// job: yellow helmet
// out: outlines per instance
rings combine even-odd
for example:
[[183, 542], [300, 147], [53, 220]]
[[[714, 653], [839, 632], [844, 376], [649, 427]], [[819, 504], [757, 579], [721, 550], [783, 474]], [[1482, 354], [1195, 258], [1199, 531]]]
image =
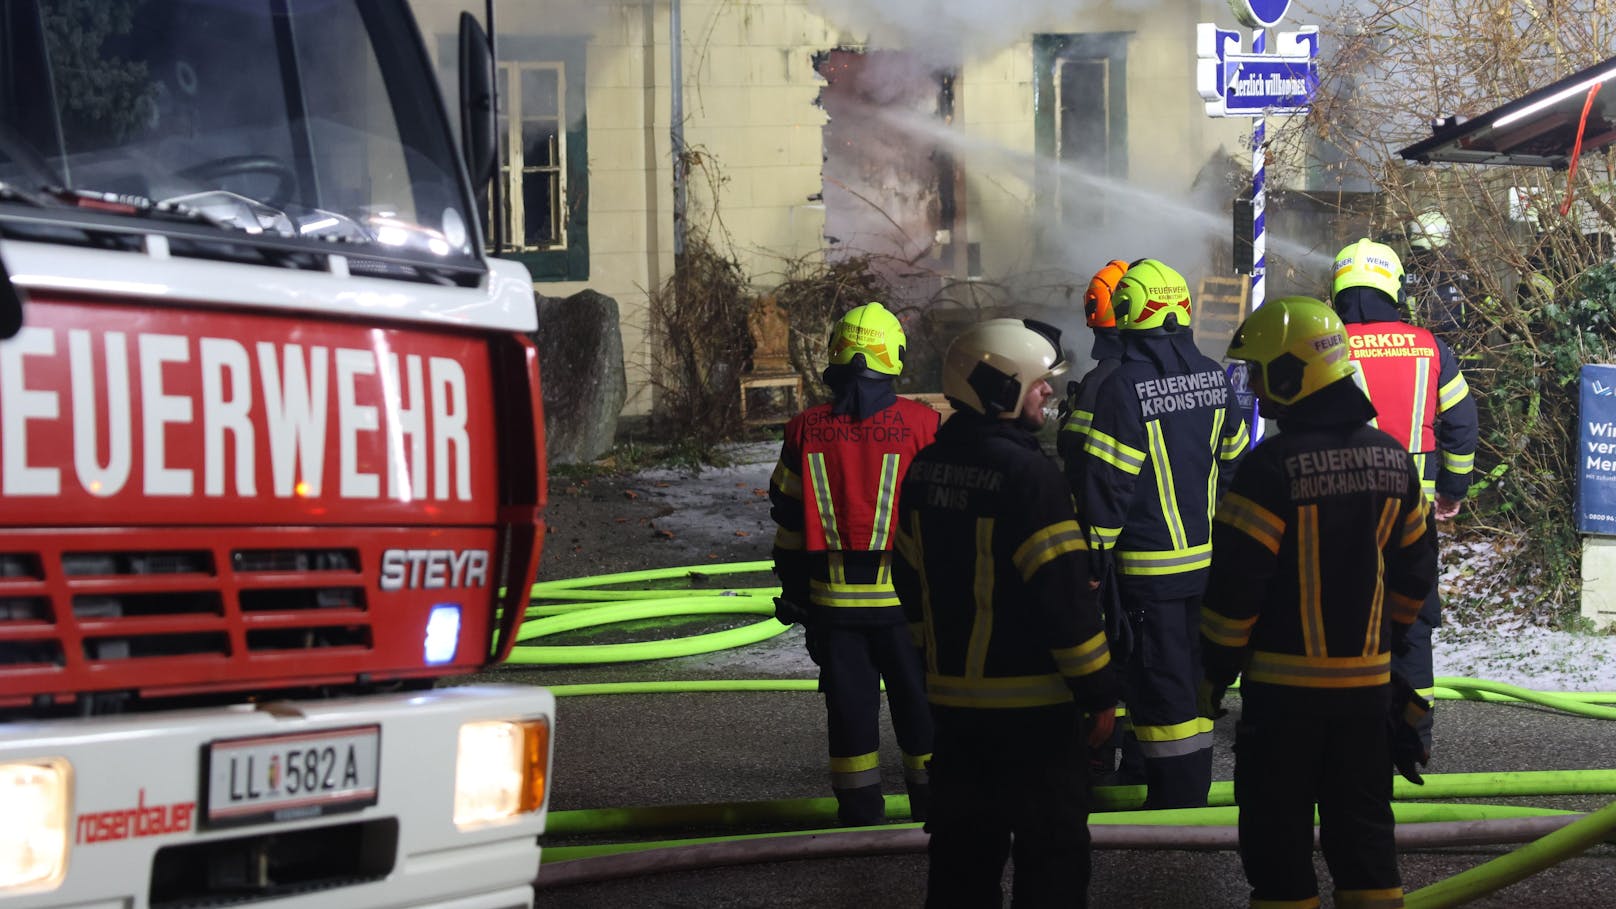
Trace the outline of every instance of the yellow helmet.
[[1192, 306], [1187, 282], [1177, 271], [1156, 259], [1142, 259], [1130, 265], [1118, 284], [1112, 299], [1118, 328], [1124, 331], [1140, 331], [1163, 332], [1188, 330], [1191, 324]]
[[829, 364], [842, 365], [851, 363], [855, 355], [862, 355], [866, 369], [887, 376], [898, 376], [902, 371], [907, 341], [901, 322], [879, 302], [871, 302], [848, 311], [836, 326], [829, 348]]
[[1111, 260], [1093, 276], [1084, 297], [1086, 324], [1091, 328], [1115, 329], [1117, 325], [1112, 299], [1119, 283], [1128, 270], [1128, 263], [1120, 260]]
[[1339, 251], [1334, 262], [1332, 297], [1349, 288], [1362, 286], [1382, 291], [1394, 304], [1403, 302], [1404, 270], [1397, 254], [1387, 245], [1363, 238]]
[[1309, 297], [1291, 296], [1265, 303], [1252, 313], [1235, 332], [1227, 353], [1230, 359], [1246, 361], [1252, 365], [1252, 385], [1259, 397], [1280, 404], [1292, 404], [1337, 381], [1353, 374], [1355, 367], [1351, 359], [1344, 325], [1333, 309], [1321, 301]]
[[1058, 328], [1038, 321], [1009, 318], [999, 318], [981, 322], [969, 328], [951, 343], [946, 353], [943, 368], [943, 392], [960, 407], [986, 416], [1009, 420], [1020, 416], [1027, 391], [1038, 382], [1064, 373], [1068, 365], [1060, 346]]

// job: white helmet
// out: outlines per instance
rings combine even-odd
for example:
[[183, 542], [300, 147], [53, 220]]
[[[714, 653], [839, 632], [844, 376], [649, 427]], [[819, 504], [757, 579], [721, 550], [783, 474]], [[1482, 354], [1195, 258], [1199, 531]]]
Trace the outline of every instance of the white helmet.
[[1430, 250], [1439, 249], [1448, 245], [1451, 239], [1452, 231], [1450, 223], [1440, 211], [1431, 210], [1422, 213], [1405, 224], [1405, 231], [1409, 239], [1410, 248], [1418, 250]]
[[1027, 391], [1038, 382], [1064, 373], [1068, 366], [1059, 343], [1059, 330], [1053, 326], [1034, 320], [998, 318], [976, 324], [957, 337], [948, 348], [943, 365], [943, 392], [956, 408], [1006, 420], [1019, 418]]

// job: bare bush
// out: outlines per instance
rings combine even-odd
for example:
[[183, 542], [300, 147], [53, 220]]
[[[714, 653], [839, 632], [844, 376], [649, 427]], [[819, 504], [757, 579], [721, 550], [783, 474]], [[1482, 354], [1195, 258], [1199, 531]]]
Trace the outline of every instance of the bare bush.
[[687, 239], [683, 258], [671, 279], [648, 296], [654, 349], [659, 353], [653, 380], [659, 391], [654, 426], [661, 435], [678, 438], [699, 460], [710, 461], [718, 444], [734, 436], [739, 427], [739, 375], [752, 349], [747, 320], [752, 298], [738, 262], [713, 250], [703, 238]]
[[[868, 257], [856, 257], [829, 263], [816, 256], [788, 261], [783, 270], [783, 281], [770, 293], [787, 314], [790, 322], [790, 360], [797, 372], [802, 375], [809, 400], [815, 402], [825, 400], [825, 389], [819, 379], [827, 362], [829, 337], [832, 326], [850, 309], [876, 300], [893, 309], [889, 287], [871, 266]], [[911, 321], [900, 307], [895, 314], [907, 325]]]

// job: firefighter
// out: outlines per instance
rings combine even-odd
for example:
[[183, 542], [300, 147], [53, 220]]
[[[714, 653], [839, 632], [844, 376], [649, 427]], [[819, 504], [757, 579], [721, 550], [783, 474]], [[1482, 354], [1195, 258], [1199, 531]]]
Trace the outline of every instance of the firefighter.
[[1281, 431], [1255, 448], [1239, 467], [1215, 517], [1213, 561], [1202, 622], [1206, 677], [1200, 694], [1202, 716], [1218, 716], [1223, 691], [1240, 676], [1241, 717], [1236, 727], [1235, 797], [1239, 807], [1239, 846], [1254, 908], [1320, 906], [1312, 855], [1315, 804], [1337, 907], [1399, 907], [1404, 905], [1393, 834], [1391, 766], [1419, 782], [1406, 747], [1419, 742], [1413, 728], [1391, 718], [1426, 705], [1413, 699], [1394, 702], [1390, 646], [1413, 622], [1436, 575], [1436, 543], [1418, 468], [1400, 441], [1370, 425], [1377, 410], [1355, 384], [1346, 331], [1337, 315], [1319, 300], [1291, 296], [1263, 304], [1236, 331], [1227, 356], [1248, 362], [1264, 418], [1277, 419]]
[[1468, 303], [1475, 292], [1473, 279], [1465, 262], [1455, 253], [1452, 242], [1452, 228], [1445, 215], [1438, 211], [1428, 209], [1404, 225], [1409, 251], [1407, 273], [1414, 290], [1408, 296], [1410, 310], [1418, 310], [1423, 324], [1441, 337], [1456, 338], [1469, 328]]
[[1094, 395], [1100, 383], [1115, 369], [1121, 354], [1121, 344], [1111, 299], [1129, 265], [1122, 260], [1111, 260], [1092, 277], [1084, 296], [1085, 321], [1095, 337], [1090, 356], [1097, 363], [1080, 380], [1068, 383], [1067, 393], [1060, 410], [1057, 440], [1057, 453], [1070, 463], [1074, 454], [1081, 450], [1084, 433], [1092, 419]]
[[1211, 780], [1211, 724], [1196, 713], [1196, 687], [1200, 678], [1199, 615], [1210, 554], [1211, 516], [1218, 492], [1249, 443], [1249, 434], [1222, 368], [1197, 350], [1190, 335], [1191, 301], [1187, 284], [1179, 273], [1156, 259], [1144, 259], [1130, 265], [1112, 298], [1122, 343], [1118, 366], [1097, 387], [1092, 418], [1080, 452], [1066, 460], [1066, 471], [1092, 545], [1113, 561], [1121, 603], [1135, 641], [1124, 672], [1124, 698], [1131, 730], [1124, 742], [1124, 759], [1118, 782], [1147, 784], [1147, 809], [1204, 806]]
[[[1069, 382], [1058, 424], [1057, 452], [1069, 469], [1079, 469], [1084, 462], [1079, 457], [1087, 431], [1092, 421], [1096, 395], [1099, 387], [1118, 365], [1123, 350], [1111, 298], [1130, 265], [1122, 260], [1110, 260], [1092, 277], [1084, 296], [1085, 319], [1095, 338], [1090, 357], [1097, 362], [1078, 382]], [[1114, 660], [1124, 664], [1130, 656], [1132, 644], [1131, 629], [1122, 610], [1112, 562], [1097, 547], [1090, 552], [1093, 583], [1100, 601]], [[1116, 756], [1122, 737], [1120, 727], [1110, 740], [1095, 750], [1091, 771], [1097, 781], [1104, 781], [1115, 770]], [[1130, 738], [1130, 756], [1134, 765], [1138, 764], [1137, 747]], [[1074, 495], [1082, 483], [1069, 476]]]
[[891, 579], [891, 544], [899, 484], [915, 454], [934, 439], [941, 417], [928, 405], [895, 395], [894, 380], [902, 371], [907, 341], [901, 322], [878, 301], [849, 310], [835, 328], [823, 377], [834, 398], [800, 413], [787, 424], [780, 458], [770, 482], [771, 514], [778, 527], [773, 556], [782, 591], [776, 615], [785, 624], [803, 623], [810, 656], [820, 668], [820, 688], [826, 699], [831, 784], [842, 824], [860, 827], [882, 823], [885, 817], [879, 761], [881, 687], [884, 681], [893, 725], [903, 756], [906, 786], [914, 818], [925, 819], [930, 797], [926, 764], [931, 757], [933, 732], [919, 656], [913, 645]]
[[910, 468], [902, 488], [894, 580], [908, 620], [925, 655], [928, 693], [936, 725], [926, 907], [1000, 907], [1004, 861], [1014, 856], [1014, 906], [1085, 906], [1090, 873], [1087, 766], [1090, 748], [1110, 735], [1118, 687], [1102, 623], [1090, 586], [1086, 543], [1060, 470], [1042, 452], [1035, 433], [1044, 423], [1043, 407], [1055, 394], [1048, 380], [1065, 370], [1057, 329], [1031, 320], [993, 319], [970, 327], [951, 344], [944, 358], [943, 389], [956, 411]]
[[[1405, 271], [1395, 252], [1384, 244], [1362, 239], [1342, 249], [1335, 259], [1332, 291], [1334, 307], [1345, 324], [1352, 356], [1359, 366], [1359, 379], [1379, 415], [1373, 424], [1396, 438], [1413, 456], [1438, 521], [1450, 520], [1458, 514], [1471, 482], [1478, 437], [1477, 407], [1451, 347], [1429, 330], [1406, 323]], [[1428, 699], [1434, 690], [1433, 630], [1440, 625], [1440, 596], [1434, 586], [1393, 665]], [[1428, 751], [1432, 743], [1432, 716], [1427, 716], [1420, 735]]]

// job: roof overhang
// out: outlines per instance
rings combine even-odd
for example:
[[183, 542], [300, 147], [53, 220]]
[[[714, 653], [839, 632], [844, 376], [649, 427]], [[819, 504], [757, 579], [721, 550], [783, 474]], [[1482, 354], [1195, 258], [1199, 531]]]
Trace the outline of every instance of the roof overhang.
[[1581, 154], [1587, 154], [1616, 142], [1616, 84], [1604, 85], [1616, 79], [1616, 56], [1472, 119], [1449, 118], [1433, 125], [1433, 137], [1398, 151], [1403, 158], [1421, 163], [1444, 162], [1472, 164], [1540, 166], [1565, 169], [1570, 160], [1590, 92], [1600, 85], [1582, 130]]

